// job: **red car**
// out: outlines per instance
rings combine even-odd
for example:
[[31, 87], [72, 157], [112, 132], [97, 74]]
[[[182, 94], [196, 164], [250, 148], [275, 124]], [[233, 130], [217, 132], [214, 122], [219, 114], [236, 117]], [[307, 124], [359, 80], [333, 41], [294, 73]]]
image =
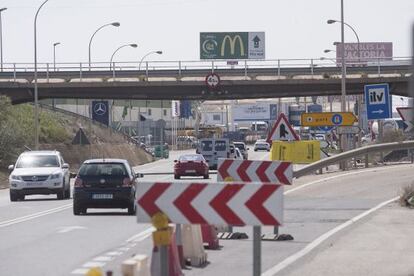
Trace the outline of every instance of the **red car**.
[[203, 176], [205, 180], [209, 178], [209, 167], [204, 157], [200, 154], [186, 154], [188, 155], [183, 155], [178, 158], [180, 159], [173, 161], [175, 162], [174, 169], [174, 178], [179, 180], [181, 176]]

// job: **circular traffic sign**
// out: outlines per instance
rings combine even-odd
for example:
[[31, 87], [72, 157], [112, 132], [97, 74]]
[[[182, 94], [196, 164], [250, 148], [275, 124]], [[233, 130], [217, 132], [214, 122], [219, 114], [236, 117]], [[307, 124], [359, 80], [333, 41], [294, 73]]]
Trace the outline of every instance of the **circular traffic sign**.
[[213, 73], [212, 73], [208, 75], [207, 75], [205, 80], [206, 84], [209, 88], [213, 89], [217, 88], [220, 84], [220, 78], [217, 74]]
[[342, 115], [338, 114], [334, 114], [332, 117], [332, 123], [335, 125], [341, 125], [343, 120]]

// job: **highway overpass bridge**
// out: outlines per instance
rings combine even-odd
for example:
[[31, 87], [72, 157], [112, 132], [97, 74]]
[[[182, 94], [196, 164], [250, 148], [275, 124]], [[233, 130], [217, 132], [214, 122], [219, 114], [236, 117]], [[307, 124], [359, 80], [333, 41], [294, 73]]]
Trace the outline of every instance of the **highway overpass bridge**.
[[[58, 98], [96, 99], [179, 100], [184, 99], [201, 100], [242, 99], [337, 95], [341, 95], [341, 68], [331, 61], [310, 60], [282, 60], [245, 61], [241, 64], [229, 65], [224, 62], [148, 62], [143, 65], [131, 63], [119, 63], [115, 64], [101, 63], [93, 64], [90, 69], [83, 64], [58, 64], [55, 68], [49, 64], [39, 64], [38, 75], [39, 99]], [[378, 83], [389, 83], [391, 92], [395, 95], [408, 96], [408, 85], [411, 74], [410, 69], [410, 57], [396, 61], [383, 61], [361, 64], [354, 64], [347, 68], [347, 94], [362, 94], [364, 85]], [[0, 94], [9, 96], [14, 104], [33, 101], [34, 89], [34, 75], [33, 64], [6, 64], [4, 71], [0, 73]], [[220, 88], [212, 92], [205, 83], [205, 77], [213, 72], [221, 76]]]

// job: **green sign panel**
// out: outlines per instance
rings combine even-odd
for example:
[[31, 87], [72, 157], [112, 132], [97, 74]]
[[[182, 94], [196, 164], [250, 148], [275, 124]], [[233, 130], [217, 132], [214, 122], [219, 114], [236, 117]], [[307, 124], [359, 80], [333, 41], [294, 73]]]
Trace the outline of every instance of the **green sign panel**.
[[264, 32], [218, 32], [216, 33], [200, 33], [200, 59], [227, 59], [225, 60], [234, 59], [265, 59], [265, 53], [264, 49], [265, 41]]

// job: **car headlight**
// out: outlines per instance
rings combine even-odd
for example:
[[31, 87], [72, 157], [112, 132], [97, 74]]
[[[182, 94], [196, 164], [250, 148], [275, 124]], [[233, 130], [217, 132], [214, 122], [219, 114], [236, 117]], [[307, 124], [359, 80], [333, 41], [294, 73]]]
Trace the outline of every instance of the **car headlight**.
[[56, 174], [52, 174], [50, 177], [50, 179], [58, 179], [62, 177], [62, 173], [58, 173]]
[[17, 175], [11, 175], [11, 179], [16, 180], [21, 180], [21, 177]]

